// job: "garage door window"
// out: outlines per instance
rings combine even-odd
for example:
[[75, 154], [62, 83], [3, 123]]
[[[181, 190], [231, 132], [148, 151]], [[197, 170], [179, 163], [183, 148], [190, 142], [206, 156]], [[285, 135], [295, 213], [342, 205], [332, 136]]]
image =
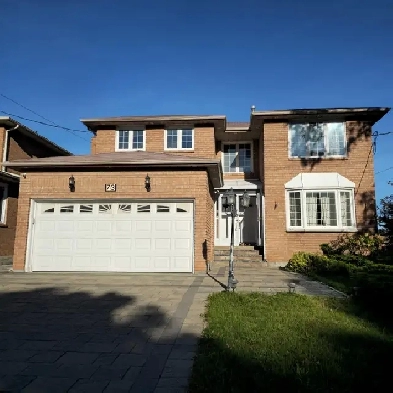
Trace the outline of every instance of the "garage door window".
[[111, 213], [112, 205], [108, 204], [100, 204], [99, 207], [99, 213]]
[[64, 205], [60, 207], [60, 213], [73, 213], [74, 209], [74, 206], [72, 205]]
[[186, 203], [178, 203], [176, 206], [176, 212], [179, 213], [189, 213], [190, 211], [190, 204]]
[[131, 211], [131, 204], [119, 204], [118, 211], [120, 213], [130, 213]]
[[53, 204], [43, 204], [42, 207], [42, 213], [54, 213], [55, 207]]
[[137, 207], [137, 212], [140, 213], [149, 213], [150, 211], [150, 205], [144, 205], [138, 204]]
[[80, 210], [79, 208], [80, 213], [92, 213], [93, 211], [93, 205], [91, 204], [87, 205], [80, 205]]
[[158, 203], [157, 208], [157, 213], [169, 213], [170, 211], [170, 206], [168, 205], [159, 205]]

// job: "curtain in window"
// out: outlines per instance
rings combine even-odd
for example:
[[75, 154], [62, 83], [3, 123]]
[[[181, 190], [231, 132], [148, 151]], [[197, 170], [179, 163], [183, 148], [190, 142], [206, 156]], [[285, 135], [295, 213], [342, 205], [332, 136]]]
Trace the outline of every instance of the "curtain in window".
[[335, 192], [314, 192], [312, 193], [306, 193], [306, 202], [307, 224], [310, 226], [337, 226], [337, 212], [335, 200]]
[[340, 192], [341, 213], [342, 226], [349, 226], [347, 227], [353, 226], [353, 223], [351, 209], [351, 193], [348, 191], [344, 191]]
[[317, 193], [306, 193], [306, 207], [307, 225], [310, 226], [316, 226], [318, 225], [318, 221], [317, 206], [318, 202]]

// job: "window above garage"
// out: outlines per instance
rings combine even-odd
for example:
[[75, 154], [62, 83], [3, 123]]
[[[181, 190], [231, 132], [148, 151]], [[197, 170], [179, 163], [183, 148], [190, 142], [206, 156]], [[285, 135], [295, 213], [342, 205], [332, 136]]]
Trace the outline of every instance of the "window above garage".
[[194, 129], [167, 129], [165, 132], [165, 150], [194, 150]]
[[146, 143], [145, 130], [126, 130], [121, 129], [116, 131], [116, 142], [115, 151], [146, 151]]

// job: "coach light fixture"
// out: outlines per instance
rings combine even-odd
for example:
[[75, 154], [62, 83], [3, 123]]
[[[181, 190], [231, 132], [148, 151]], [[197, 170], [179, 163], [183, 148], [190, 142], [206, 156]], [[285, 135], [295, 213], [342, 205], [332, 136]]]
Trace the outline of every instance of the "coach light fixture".
[[75, 179], [73, 175], [72, 174], [69, 178], [69, 188], [71, 192], [74, 192], [75, 190]]
[[145, 178], [145, 187], [148, 193], [149, 192], [150, 192], [151, 187], [150, 178], [148, 174], [147, 174]]
[[[238, 281], [234, 276], [234, 222], [237, 215], [236, 206], [236, 195], [232, 187], [224, 193], [222, 199], [222, 203], [225, 208], [230, 210], [231, 218], [231, 229], [230, 252], [229, 265], [228, 280], [228, 284], [226, 290], [229, 291], [230, 289], [235, 290], [238, 283]], [[250, 195], [245, 191], [242, 198], [241, 202], [242, 208], [248, 208], [250, 205]]]

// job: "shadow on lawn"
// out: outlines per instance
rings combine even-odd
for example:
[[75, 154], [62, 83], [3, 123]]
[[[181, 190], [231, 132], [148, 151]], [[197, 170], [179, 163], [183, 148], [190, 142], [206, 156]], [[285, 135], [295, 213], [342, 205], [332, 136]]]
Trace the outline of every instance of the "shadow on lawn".
[[[159, 305], [138, 306], [136, 297], [110, 292], [97, 296], [82, 291], [70, 292], [57, 288], [45, 288], [26, 291], [9, 292], [0, 294], [0, 392], [37, 392], [41, 393], [74, 392], [153, 392], [168, 360], [171, 365], [170, 375], [164, 377], [184, 377], [184, 368], [190, 364], [197, 339], [194, 335], [180, 335], [182, 320], [168, 317], [161, 309]], [[179, 386], [185, 385], [184, 378], [171, 381]]]

